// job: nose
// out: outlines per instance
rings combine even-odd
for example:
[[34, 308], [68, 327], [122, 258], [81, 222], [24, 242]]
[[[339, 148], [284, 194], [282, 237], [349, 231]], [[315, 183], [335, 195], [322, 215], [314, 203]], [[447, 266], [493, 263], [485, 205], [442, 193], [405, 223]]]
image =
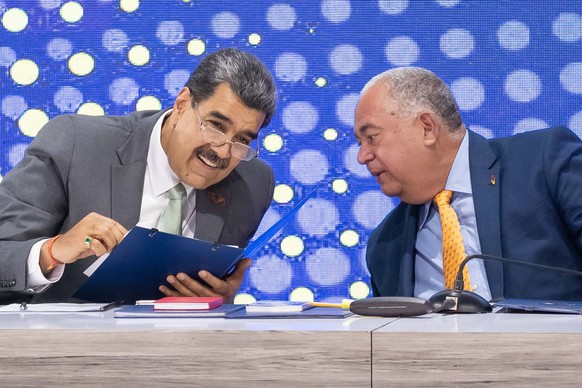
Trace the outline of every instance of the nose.
[[358, 163], [364, 165], [368, 163], [372, 158], [373, 160], [373, 154], [369, 148], [366, 144], [367, 143], [362, 143], [358, 151], [357, 158]]
[[220, 145], [211, 145], [212, 148], [221, 159], [225, 159], [229, 158], [231, 155], [230, 149], [231, 150], [232, 143], [228, 142], [226, 142]]

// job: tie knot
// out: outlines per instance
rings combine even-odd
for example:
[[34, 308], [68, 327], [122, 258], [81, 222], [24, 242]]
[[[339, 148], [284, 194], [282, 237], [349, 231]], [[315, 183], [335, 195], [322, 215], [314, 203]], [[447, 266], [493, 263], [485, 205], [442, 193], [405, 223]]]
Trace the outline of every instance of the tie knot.
[[449, 190], [443, 190], [435, 196], [434, 201], [437, 205], [439, 208], [443, 205], [449, 205], [453, 194], [453, 192]]
[[185, 197], [186, 191], [182, 183], [178, 183], [177, 185], [168, 190], [169, 199], [172, 200], [180, 200]]

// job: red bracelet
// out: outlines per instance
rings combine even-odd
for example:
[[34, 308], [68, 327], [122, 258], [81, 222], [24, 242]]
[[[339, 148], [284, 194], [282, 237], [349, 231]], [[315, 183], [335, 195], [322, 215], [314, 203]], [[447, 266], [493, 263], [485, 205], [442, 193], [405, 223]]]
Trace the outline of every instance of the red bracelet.
[[53, 256], [52, 249], [53, 243], [62, 235], [58, 235], [48, 241], [47, 248], [51, 262], [50, 266], [46, 269], [49, 273], [51, 271], [58, 265], [64, 264], [64, 263], [58, 260]]

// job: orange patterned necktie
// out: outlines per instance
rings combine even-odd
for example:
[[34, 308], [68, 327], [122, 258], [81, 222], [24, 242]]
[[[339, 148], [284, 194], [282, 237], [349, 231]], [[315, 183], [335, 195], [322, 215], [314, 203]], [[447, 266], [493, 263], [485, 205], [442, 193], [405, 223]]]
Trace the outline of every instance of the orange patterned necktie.
[[[451, 289], [454, 287], [454, 282], [461, 263], [466, 257], [461, 230], [457, 215], [454, 210], [450, 205], [453, 192], [449, 190], [444, 190], [436, 195], [434, 200], [439, 209], [442, 231], [442, 249], [443, 265], [444, 283], [446, 288]], [[464, 289], [471, 290], [469, 275], [467, 266], [465, 266], [463, 271]]]

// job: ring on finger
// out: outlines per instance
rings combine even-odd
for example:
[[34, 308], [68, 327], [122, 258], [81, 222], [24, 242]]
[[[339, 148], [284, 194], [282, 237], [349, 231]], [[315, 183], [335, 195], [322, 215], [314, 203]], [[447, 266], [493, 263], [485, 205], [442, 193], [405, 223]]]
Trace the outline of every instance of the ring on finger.
[[87, 248], [87, 249], [91, 249], [91, 246], [92, 238], [89, 236], [88, 235], [85, 239], [84, 243]]

